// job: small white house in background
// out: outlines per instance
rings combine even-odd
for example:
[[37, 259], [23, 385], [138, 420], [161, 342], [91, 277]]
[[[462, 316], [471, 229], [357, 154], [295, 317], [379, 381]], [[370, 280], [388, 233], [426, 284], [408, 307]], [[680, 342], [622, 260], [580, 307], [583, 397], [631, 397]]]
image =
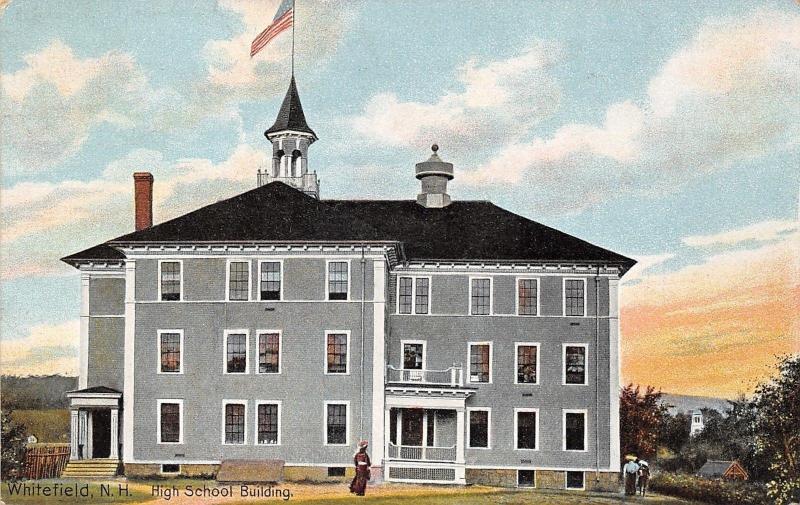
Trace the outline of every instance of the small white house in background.
[[703, 414], [700, 409], [696, 409], [691, 412], [690, 437], [694, 437], [704, 430], [704, 425]]

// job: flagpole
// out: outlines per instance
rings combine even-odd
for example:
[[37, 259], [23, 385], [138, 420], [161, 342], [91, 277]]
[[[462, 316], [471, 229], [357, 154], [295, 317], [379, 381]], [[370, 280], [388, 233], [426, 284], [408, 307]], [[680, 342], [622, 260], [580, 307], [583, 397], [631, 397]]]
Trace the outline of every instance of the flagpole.
[[293, 16], [292, 25], [292, 42], [291, 65], [291, 73], [292, 79], [294, 76], [294, 68], [295, 46], [295, 27], [296, 17], [295, 0], [292, 0], [292, 18]]

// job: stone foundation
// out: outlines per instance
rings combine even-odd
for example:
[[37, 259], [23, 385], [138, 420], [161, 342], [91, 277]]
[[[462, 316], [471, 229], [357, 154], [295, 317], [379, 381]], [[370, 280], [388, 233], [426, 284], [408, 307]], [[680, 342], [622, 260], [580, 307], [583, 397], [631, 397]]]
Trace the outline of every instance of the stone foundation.
[[[466, 480], [468, 484], [475, 484], [498, 487], [517, 487], [517, 469], [476, 469], [466, 468]], [[585, 490], [589, 491], [610, 492], [620, 492], [621, 486], [618, 473], [606, 472], [598, 473], [587, 471], [584, 475]], [[566, 486], [566, 475], [565, 471], [541, 470], [536, 470], [536, 488], [541, 489], [564, 490]]]
[[356, 469], [352, 466], [345, 467], [345, 476], [328, 477], [328, 467], [318, 467], [314, 466], [302, 467], [298, 466], [290, 467], [284, 467], [284, 479], [287, 481], [297, 481], [318, 482], [322, 483], [329, 482], [349, 482], [353, 477]]
[[124, 475], [130, 478], [168, 478], [177, 477], [206, 478], [211, 479], [215, 477], [220, 465], [210, 464], [180, 464], [180, 473], [176, 474], [163, 474], [160, 472], [161, 468], [161, 464], [124, 463]]

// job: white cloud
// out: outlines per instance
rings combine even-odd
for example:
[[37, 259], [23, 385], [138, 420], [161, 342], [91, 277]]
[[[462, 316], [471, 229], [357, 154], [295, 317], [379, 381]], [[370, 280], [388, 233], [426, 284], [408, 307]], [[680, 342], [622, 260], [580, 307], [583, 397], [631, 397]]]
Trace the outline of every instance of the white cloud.
[[17, 375], [33, 375], [54, 374], [77, 375], [79, 336], [79, 319], [57, 324], [42, 324], [31, 327], [27, 335], [15, 339], [4, 336], [0, 343], [0, 367], [2, 374]]
[[674, 258], [676, 255], [672, 253], [663, 253], [665, 254], [651, 255], [631, 255], [630, 257], [636, 260], [638, 262], [626, 274], [623, 278], [623, 283], [630, 284], [641, 279], [645, 274], [645, 273], [658, 266], [661, 265]]
[[77, 58], [70, 47], [55, 39], [48, 46], [36, 53], [29, 54], [24, 57], [25, 66], [15, 72], [2, 75], [2, 93], [0, 97], [0, 109], [3, 117], [2, 140], [5, 169], [13, 171], [35, 171], [53, 166], [78, 151], [86, 140], [93, 128], [101, 124], [112, 124], [119, 127], [130, 127], [142, 117], [142, 113], [151, 96], [145, 76], [131, 55], [113, 51], [96, 58]]
[[512, 141], [494, 158], [459, 179], [473, 185], [521, 183], [536, 186], [537, 198], [532, 204], [551, 211], [580, 209], [612, 197], [626, 190], [657, 194], [670, 191], [699, 175], [724, 169], [734, 161], [797, 147], [800, 136], [800, 102], [796, 99], [800, 85], [800, 14], [757, 10], [743, 18], [706, 22], [692, 41], [673, 55], [650, 81], [647, 98], [642, 104], [626, 101], [609, 105], [603, 125], [570, 124], [559, 127], [551, 137]]
[[455, 150], [472, 149], [477, 141], [484, 145], [516, 138], [526, 133], [542, 119], [550, 115], [559, 104], [560, 90], [549, 71], [560, 56], [561, 50], [552, 43], [537, 40], [516, 55], [506, 59], [488, 62], [470, 61], [460, 69], [457, 76], [460, 86], [458, 90], [451, 90], [429, 103], [401, 100], [396, 94], [388, 92], [373, 96], [368, 102], [363, 113], [349, 119], [353, 129], [362, 136], [374, 142], [406, 147], [423, 148], [438, 140]]
[[0, 253], [0, 279], [67, 274], [71, 269], [59, 262], [59, 258], [130, 231], [133, 225], [133, 183], [131, 174], [146, 167], [154, 174], [154, 213], [156, 222], [162, 222], [205, 205], [255, 187], [257, 169], [269, 162], [267, 153], [245, 144], [234, 148], [228, 159], [215, 163], [205, 159], [188, 159], [170, 163], [164, 160], [160, 152], [141, 149], [133, 151], [127, 156], [108, 165], [102, 177], [88, 181], [69, 180], [57, 183], [20, 183], [4, 191], [1, 203], [3, 235]]
[[790, 232], [800, 229], [800, 224], [796, 221], [784, 221], [773, 220], [761, 222], [746, 226], [741, 228], [708, 235], [700, 235], [688, 236], [681, 239], [684, 244], [693, 247], [705, 247], [734, 245], [742, 242], [753, 241], [764, 242], [778, 239]]

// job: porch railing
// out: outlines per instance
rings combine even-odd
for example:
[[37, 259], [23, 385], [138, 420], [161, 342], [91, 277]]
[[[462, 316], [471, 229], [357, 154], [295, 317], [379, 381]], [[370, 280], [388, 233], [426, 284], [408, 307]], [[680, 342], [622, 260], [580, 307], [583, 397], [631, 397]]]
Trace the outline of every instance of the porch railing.
[[400, 445], [396, 445], [390, 442], [388, 446], [388, 458], [395, 459], [421, 461], [431, 461], [454, 462], [456, 459], [456, 446], [444, 447], [408, 446]]
[[455, 365], [447, 369], [443, 370], [409, 369], [400, 369], [388, 364], [387, 369], [387, 383], [394, 383], [430, 385], [444, 385], [454, 387], [463, 386], [463, 368], [459, 365]]

